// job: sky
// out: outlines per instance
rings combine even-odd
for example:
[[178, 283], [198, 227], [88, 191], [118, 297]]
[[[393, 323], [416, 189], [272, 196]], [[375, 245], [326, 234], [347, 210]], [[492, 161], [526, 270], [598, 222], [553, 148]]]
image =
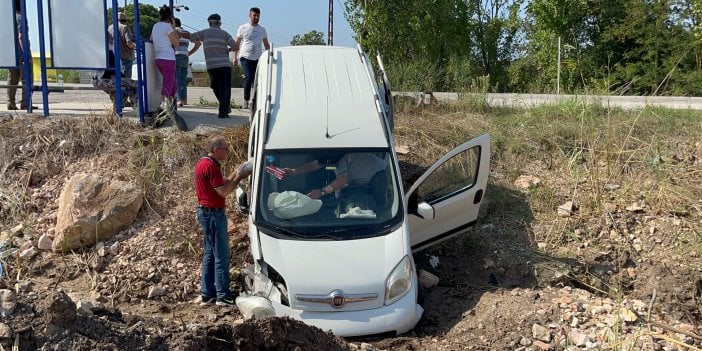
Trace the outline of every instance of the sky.
[[[255, 6], [261, 8], [261, 17], [260, 24], [266, 28], [269, 40], [275, 47], [288, 46], [294, 35], [307, 33], [316, 30], [324, 33], [326, 43], [328, 22], [329, 2], [324, 0], [264, 0], [252, 1], [230, 0], [174, 0], [174, 4], [189, 6], [189, 10], [183, 10], [175, 12], [175, 16], [180, 18], [186, 30], [202, 29], [207, 27], [207, 17], [214, 12], [220, 14], [223, 24], [222, 28], [235, 37], [238, 27], [242, 24], [248, 22], [248, 8]], [[343, 0], [334, 0], [334, 46], [355, 47], [353, 32], [343, 14]], [[36, 19], [36, 0], [27, 0], [31, 28], [29, 33], [33, 43], [38, 43], [38, 36], [34, 22], [32, 18]], [[144, 0], [139, 2], [157, 7], [167, 4], [169, 0]], [[192, 61], [204, 60], [203, 51], [199, 49], [196, 54], [191, 57]], [[124, 6], [125, 0], [118, 0], [118, 6]], [[46, 10], [46, 0], [43, 1]], [[129, 4], [134, 0], [128, 0]]]

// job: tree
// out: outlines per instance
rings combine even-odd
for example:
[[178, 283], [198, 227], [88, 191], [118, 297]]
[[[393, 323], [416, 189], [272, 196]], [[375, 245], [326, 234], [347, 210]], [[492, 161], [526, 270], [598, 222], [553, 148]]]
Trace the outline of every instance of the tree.
[[314, 30], [313, 30], [301, 36], [300, 34], [295, 35], [289, 45], [295, 46], [306, 45], [325, 45], [324, 37], [324, 33]]
[[[153, 25], [159, 21], [159, 14], [157, 8], [148, 4], [139, 3], [140, 26], [139, 29], [141, 38], [146, 39], [150, 38]], [[134, 4], [127, 4], [126, 8], [120, 9], [120, 12], [124, 12], [128, 18], [128, 22], [132, 27], [135, 23], [134, 16]], [[112, 23], [112, 10], [110, 7], [107, 11], [107, 18], [110, 26]]]

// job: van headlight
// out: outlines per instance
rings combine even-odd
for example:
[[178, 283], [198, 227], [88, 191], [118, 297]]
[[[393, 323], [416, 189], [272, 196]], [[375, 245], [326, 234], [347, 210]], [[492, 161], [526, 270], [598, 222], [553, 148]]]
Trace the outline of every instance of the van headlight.
[[412, 265], [409, 256], [405, 256], [392, 271], [389, 275], [386, 281], [385, 296], [385, 305], [389, 305], [394, 303], [406, 295], [412, 286]]

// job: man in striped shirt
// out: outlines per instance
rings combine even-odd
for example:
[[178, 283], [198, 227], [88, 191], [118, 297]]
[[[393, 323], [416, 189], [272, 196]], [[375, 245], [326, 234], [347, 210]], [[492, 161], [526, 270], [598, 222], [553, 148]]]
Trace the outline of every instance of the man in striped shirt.
[[210, 85], [219, 103], [219, 118], [227, 118], [231, 110], [230, 104], [231, 96], [231, 62], [228, 52], [238, 50], [238, 46], [230, 34], [221, 29], [221, 18], [219, 14], [213, 14], [208, 17], [209, 28], [193, 33], [184, 32], [179, 35], [194, 42], [202, 42], [208, 74], [210, 79]]

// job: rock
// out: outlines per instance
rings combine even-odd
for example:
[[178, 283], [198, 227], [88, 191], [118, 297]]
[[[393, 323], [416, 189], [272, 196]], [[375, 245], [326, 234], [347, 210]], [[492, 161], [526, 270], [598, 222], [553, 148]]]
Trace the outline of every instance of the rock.
[[576, 210], [576, 206], [574, 205], [573, 201], [567, 201], [562, 205], [558, 206], [557, 211], [558, 215], [564, 217], [568, 217], [574, 214]]
[[439, 277], [428, 272], [422, 269], [420, 269], [418, 273], [419, 277], [419, 282], [422, 287], [426, 289], [430, 289], [438, 285], [439, 281]]
[[10, 232], [12, 236], [20, 234], [23, 234], [20, 232], [22, 232], [24, 228], [24, 224], [20, 223], [11, 229], [11, 232]]
[[51, 250], [52, 246], [53, 239], [46, 234], [44, 234], [38, 239], [37, 246], [39, 250], [47, 251], [45, 250]]
[[542, 181], [541, 179], [535, 176], [527, 175], [522, 175], [516, 179], [514, 183], [517, 188], [525, 190], [536, 187], [540, 185]]
[[58, 290], [48, 297], [47, 301], [48, 305], [45, 309], [43, 317], [46, 319], [46, 323], [60, 327], [66, 327], [72, 324], [76, 320], [77, 314], [76, 305], [64, 291]]
[[550, 344], [547, 343], [539, 340], [535, 340], [537, 341], [534, 341], [533, 346], [535, 346], [539, 348], [540, 350], [547, 351], [551, 349], [551, 348]]
[[92, 310], [93, 306], [91, 302], [89, 301], [88, 301], [81, 300], [76, 303], [76, 308], [77, 312], [79, 315], [88, 316], [88, 317], [93, 315], [93, 311]]
[[14, 291], [7, 289], [0, 289], [0, 315], [4, 317], [11, 315], [14, 311], [16, 307], [16, 301], [17, 297]]
[[110, 253], [113, 255], [117, 255], [119, 253], [120, 247], [120, 243], [118, 242], [114, 242], [109, 248]]
[[23, 258], [28, 258], [28, 259], [33, 257], [38, 253], [38, 249], [36, 247], [32, 246], [20, 252], [19, 256]]
[[396, 152], [401, 155], [405, 155], [409, 153], [409, 147], [406, 145], [396, 145]]
[[625, 322], [632, 323], [636, 322], [638, 319], [636, 313], [629, 309], [620, 309], [620, 314]]
[[525, 346], [530, 346], [532, 343], [533, 342], [529, 339], [525, 337], [522, 337], [519, 342], [520, 345]]
[[615, 184], [607, 183], [609, 184], [605, 184], [604, 189], [608, 191], [612, 191], [617, 190], [620, 186], [621, 185]]
[[640, 205], [637, 203], [635, 203], [628, 206], [625, 208], [627, 211], [636, 213], [639, 212], [643, 212], [644, 208]]
[[12, 335], [13, 331], [12, 331], [11, 327], [4, 323], [0, 323], [0, 339], [8, 339], [12, 337]]
[[549, 330], [545, 327], [539, 324], [534, 324], [532, 327], [532, 337], [535, 339], [540, 340], [546, 342], [550, 342], [551, 340], [551, 336]]
[[165, 294], [165, 290], [163, 287], [157, 286], [153, 286], [149, 288], [148, 297], [149, 298], [155, 297], [157, 296], [161, 296]]
[[582, 347], [586, 345], [586, 343], [590, 342], [589, 336], [576, 329], [572, 329], [569, 334], [569, 336], [573, 344], [579, 347]]
[[61, 192], [58, 202], [58, 210], [55, 229], [55, 236], [52, 246], [53, 251], [66, 253], [78, 249], [91, 246], [112, 237], [133, 222], [143, 202], [143, 195], [139, 187], [135, 183], [119, 181], [111, 181], [104, 177], [94, 174], [81, 173], [74, 176], [68, 181]]

